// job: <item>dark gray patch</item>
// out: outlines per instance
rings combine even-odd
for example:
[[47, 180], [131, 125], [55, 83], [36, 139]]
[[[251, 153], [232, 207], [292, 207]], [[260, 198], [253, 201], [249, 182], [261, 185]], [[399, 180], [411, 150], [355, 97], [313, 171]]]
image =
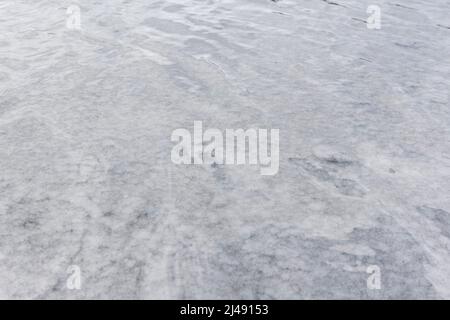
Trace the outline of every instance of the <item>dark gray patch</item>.
[[366, 193], [359, 183], [353, 180], [349, 179], [338, 179], [335, 181], [335, 185], [339, 192], [343, 194], [348, 196], [363, 197]]
[[444, 210], [440, 209], [434, 208], [425, 205], [423, 206], [417, 207], [418, 212], [422, 214], [431, 220], [432, 220], [433, 224], [440, 229], [442, 235], [443, 235], [448, 238], [450, 238], [450, 213]]
[[[193, 274], [184, 272], [185, 281], [199, 283], [198, 297], [207, 297], [239, 299], [394, 299], [435, 298], [435, 291], [424, 275], [424, 265], [427, 261], [419, 245], [403, 230], [389, 218], [388, 224], [368, 230], [356, 229], [349, 235], [349, 239], [340, 241], [306, 237], [297, 230], [274, 223], [260, 228], [254, 225], [254, 230], [248, 234], [237, 237], [223, 237], [217, 236], [214, 242], [214, 248], [206, 259], [208, 265], [201, 268], [205, 271], [200, 278], [192, 280]], [[377, 253], [373, 256], [349, 254], [333, 249], [334, 245], [357, 244], [369, 247]], [[381, 290], [371, 290], [367, 288], [367, 280], [370, 275], [366, 271], [370, 265], [378, 265], [381, 271]], [[187, 270], [199, 267], [195, 265], [184, 265]]]
[[193, 33], [190, 30], [189, 26], [186, 25], [181, 23], [163, 19], [153, 18], [148, 18], [144, 20], [143, 24], [148, 26], [168, 33], [179, 34], [184, 35]]

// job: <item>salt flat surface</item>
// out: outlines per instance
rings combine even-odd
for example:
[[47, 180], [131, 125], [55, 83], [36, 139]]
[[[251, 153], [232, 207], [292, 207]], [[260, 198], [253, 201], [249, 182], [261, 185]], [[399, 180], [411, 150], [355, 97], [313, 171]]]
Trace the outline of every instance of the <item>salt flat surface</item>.
[[[207, 299], [414, 298], [450, 298], [450, 118], [449, 113], [450, 63], [450, 2], [443, 0], [330, 0], [260, 0], [78, 1], [34, 0], [1, 0], [0, 13], [0, 298], [81, 299], [98, 298], [129, 299], [175, 298]], [[191, 127], [196, 119], [213, 128], [280, 128], [280, 170], [276, 176], [261, 176], [257, 168], [246, 166], [174, 165], [170, 159], [172, 130]], [[381, 30], [366, 28], [369, 4], [381, 7]], [[72, 5], [80, 6], [81, 30], [68, 29], [66, 9]], [[68, 267], [80, 266], [82, 283], [80, 290], [67, 288]], [[369, 265], [380, 268], [381, 289], [367, 287]]]

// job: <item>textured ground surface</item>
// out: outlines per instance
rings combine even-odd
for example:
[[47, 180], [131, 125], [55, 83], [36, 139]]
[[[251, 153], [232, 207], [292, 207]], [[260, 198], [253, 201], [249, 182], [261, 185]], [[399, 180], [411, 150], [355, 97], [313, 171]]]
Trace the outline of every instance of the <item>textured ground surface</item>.
[[[450, 298], [450, 121], [449, 108], [450, 68], [450, 2], [442, 0], [332, 0], [239, 1], [235, 0], [105, 1], [1, 0], [0, 13], [0, 298], [125, 298], [307, 298]], [[274, 176], [261, 176], [257, 168], [245, 166], [176, 166], [170, 162], [171, 132], [177, 128], [192, 128], [194, 120], [202, 120], [207, 128], [280, 128], [280, 172]], [[365, 23], [369, 3], [381, 6], [382, 29], [369, 31]], [[66, 28], [66, 9], [74, 3], [81, 7], [81, 31]], [[68, 266], [79, 265], [82, 273], [82, 289], [70, 291], [66, 286]], [[381, 290], [370, 290], [366, 284], [370, 264], [381, 268]]]

